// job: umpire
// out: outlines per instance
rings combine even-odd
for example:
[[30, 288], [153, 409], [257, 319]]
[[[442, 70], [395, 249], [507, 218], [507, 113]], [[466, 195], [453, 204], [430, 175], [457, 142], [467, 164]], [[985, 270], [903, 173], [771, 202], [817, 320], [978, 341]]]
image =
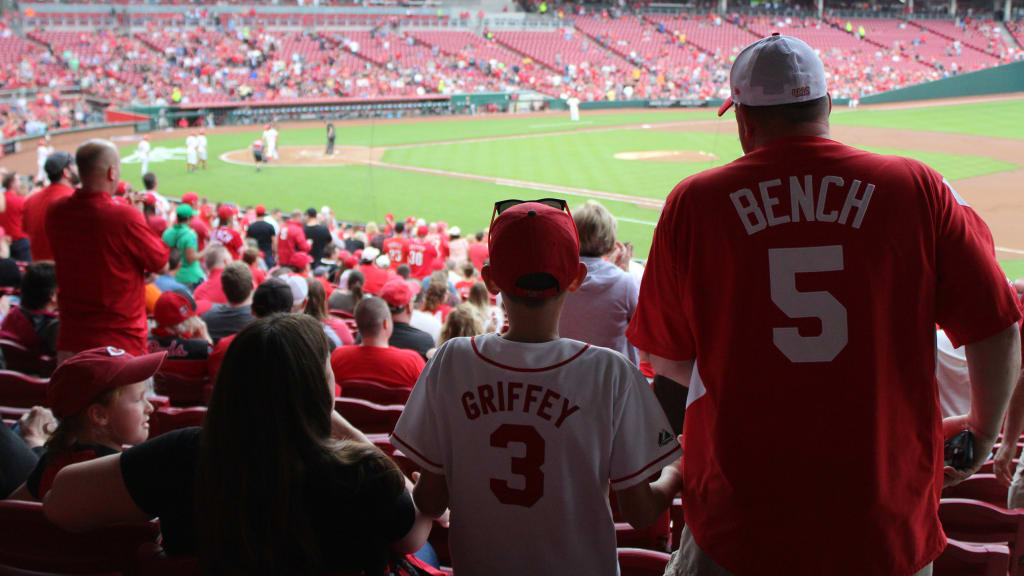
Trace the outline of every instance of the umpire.
[[327, 145], [325, 155], [333, 155], [334, 151], [335, 141], [335, 129], [333, 123], [327, 123]]

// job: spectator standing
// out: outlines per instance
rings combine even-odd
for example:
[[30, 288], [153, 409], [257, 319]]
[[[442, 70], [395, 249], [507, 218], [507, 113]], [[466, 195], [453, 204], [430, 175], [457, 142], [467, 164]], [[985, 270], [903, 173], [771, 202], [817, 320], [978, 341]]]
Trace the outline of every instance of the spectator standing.
[[[331, 364], [337, 385], [342, 386], [344, 381], [350, 379], [373, 380], [393, 387], [411, 389], [419, 376], [425, 364], [424, 359], [414, 351], [389, 346], [388, 340], [392, 333], [393, 321], [386, 302], [377, 298], [369, 298], [360, 302], [355, 311], [356, 323], [362, 340], [360, 346], [345, 346], [337, 348], [331, 355]], [[337, 390], [337, 394], [343, 394], [343, 387]]]
[[276, 262], [275, 257], [278, 241], [276, 227], [268, 221], [269, 217], [264, 206], [258, 205], [255, 209], [257, 219], [249, 225], [246, 234], [248, 238], [252, 238], [256, 240], [259, 249], [262, 253], [264, 261], [268, 269], [273, 268]]
[[448, 230], [449, 238], [449, 258], [455, 261], [457, 264], [461, 264], [468, 259], [468, 242], [466, 238], [461, 237], [461, 229], [457, 226], [453, 226]]
[[0, 213], [0, 224], [10, 238], [10, 257], [19, 262], [30, 262], [32, 258], [29, 238], [23, 229], [23, 218], [26, 189], [21, 180], [14, 171], [5, 175], [1, 181], [4, 191], [6, 207], [4, 211]]
[[78, 172], [72, 154], [59, 150], [50, 155], [43, 166], [51, 184], [29, 196], [25, 201], [22, 219], [24, 230], [30, 241], [32, 260], [52, 260], [53, 256], [46, 233], [45, 222], [47, 209], [57, 201], [71, 195], [79, 182]]
[[408, 252], [408, 258], [411, 274], [414, 278], [423, 279], [431, 275], [435, 268], [435, 262], [439, 257], [438, 251], [431, 243], [426, 240], [428, 229], [427, 225], [421, 225], [417, 227], [417, 237], [410, 241]]
[[[739, 140], [746, 155], [728, 164], [682, 180], [669, 196], [656, 229], [637, 310], [626, 336], [648, 354], [656, 371], [678, 382], [690, 382], [686, 413], [683, 504], [686, 520], [680, 549], [667, 569], [668, 574], [766, 573], [771, 574], [927, 574], [946, 543], [938, 518], [939, 492], [976, 471], [991, 453], [1019, 364], [1018, 306], [986, 241], [987, 228], [940, 174], [918, 161], [863, 152], [829, 139], [830, 102], [823, 65], [813, 49], [798, 38], [774, 35], [751, 44], [737, 56], [730, 75], [732, 93], [719, 114], [735, 103]], [[954, 344], [965, 344], [972, 377], [970, 415], [941, 420], [935, 376], [934, 325], [941, 325]], [[973, 432], [975, 460], [962, 471], [943, 466], [942, 441], [965, 430]], [[742, 448], [768, 431], [772, 438], [795, 439], [805, 475], [765, 473], [795, 453], [793, 444], [772, 441], [753, 450]]]
[[637, 306], [638, 288], [628, 271], [629, 249], [616, 241], [617, 221], [609, 211], [596, 202], [589, 200], [572, 212], [579, 235], [581, 262], [587, 266], [588, 274], [579, 290], [568, 295], [561, 313], [560, 335], [615, 350], [636, 364], [638, 359], [635, 348], [626, 339], [625, 332]]
[[306, 222], [303, 227], [303, 231], [310, 244], [309, 254], [313, 260], [313, 267], [319, 266], [322, 262], [323, 252], [325, 247], [333, 242], [333, 237], [328, 227], [321, 223], [319, 219], [319, 214], [315, 208], [309, 207], [306, 212]]
[[308, 253], [311, 247], [306, 238], [305, 233], [301, 224], [301, 213], [295, 210], [290, 216], [286, 218], [280, 229], [277, 247], [279, 263], [286, 265], [291, 262], [292, 255], [298, 252], [303, 252]]
[[180, 204], [176, 210], [176, 223], [163, 234], [162, 239], [164, 244], [171, 248], [177, 248], [182, 254], [182, 263], [174, 279], [193, 290], [204, 280], [204, 274], [199, 262], [200, 254], [197, 235], [190, 225], [194, 214], [193, 208], [187, 204]]
[[214, 244], [207, 248], [204, 259], [209, 275], [207, 279], [194, 290], [194, 297], [199, 302], [226, 303], [227, 299], [221, 284], [221, 277], [226, 266], [232, 262], [232, 257], [228, 249], [221, 245]]
[[468, 257], [477, 270], [482, 270], [484, 263], [489, 257], [489, 253], [488, 246], [485, 240], [483, 231], [478, 231], [475, 236], [475, 241], [468, 246]]
[[108, 140], [88, 140], [77, 149], [76, 157], [83, 188], [53, 204], [46, 216], [46, 229], [56, 264], [61, 325], [58, 337], [58, 357], [98, 346], [113, 346], [137, 355], [145, 354], [147, 331], [144, 291], [146, 274], [161, 272], [167, 264], [169, 248], [152, 234], [138, 209], [115, 204], [110, 198], [120, 178], [120, 161], [116, 147]]
[[500, 306], [492, 305], [489, 292], [483, 282], [477, 282], [470, 290], [469, 297], [467, 302], [472, 305], [480, 318], [484, 329], [484, 333], [495, 332], [501, 332], [504, 326], [505, 320], [505, 316]]
[[399, 222], [394, 225], [394, 236], [384, 240], [382, 251], [388, 256], [391, 269], [396, 269], [401, 265], [407, 263], [409, 254], [410, 244], [410, 239], [404, 236], [405, 226], [404, 222]]
[[252, 273], [248, 266], [241, 262], [231, 262], [224, 267], [219, 279], [226, 302], [214, 304], [202, 317], [208, 329], [210, 336], [215, 344], [222, 339], [238, 332], [253, 320], [251, 308], [254, 285]]
[[142, 211], [147, 224], [156, 236], [161, 237], [168, 227], [167, 220], [161, 216], [157, 214], [157, 198], [152, 193], [144, 193], [142, 197]]
[[233, 260], [240, 260], [245, 244], [240, 233], [235, 226], [235, 210], [230, 204], [223, 204], [217, 209], [218, 219], [218, 226], [212, 235], [211, 242], [224, 246], [230, 253]]
[[378, 265], [382, 256], [385, 260], [387, 258], [372, 246], [365, 249], [360, 257], [361, 262], [357, 269], [363, 273], [365, 280], [363, 290], [368, 293], [373, 294], [379, 294], [384, 285], [389, 280], [389, 275], [388, 270], [389, 264]]
[[398, 348], [414, 350], [425, 360], [427, 352], [436, 345], [433, 337], [429, 334], [410, 325], [412, 310], [411, 302], [412, 298], [412, 290], [408, 283], [399, 279], [388, 281], [382, 289], [381, 298], [388, 304], [392, 317], [393, 325], [391, 334], [388, 340], [389, 345]]

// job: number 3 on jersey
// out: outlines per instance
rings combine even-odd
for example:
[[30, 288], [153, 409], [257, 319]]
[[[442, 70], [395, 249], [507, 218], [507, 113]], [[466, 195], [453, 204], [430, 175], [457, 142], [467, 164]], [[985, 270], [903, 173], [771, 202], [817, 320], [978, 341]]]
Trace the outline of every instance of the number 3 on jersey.
[[773, 327], [773, 343], [792, 363], [830, 362], [843, 350], [848, 342], [847, 309], [827, 291], [801, 292], [796, 290], [795, 274], [840, 271], [844, 269], [843, 248], [839, 245], [814, 247], [769, 249], [769, 263], [771, 299], [781, 311], [791, 318], [819, 318], [822, 326], [821, 335], [808, 337], [801, 336], [795, 327]]
[[524, 488], [511, 488], [507, 480], [495, 478], [490, 478], [490, 489], [502, 504], [531, 507], [543, 496], [544, 486], [544, 475], [541, 469], [545, 461], [545, 440], [534, 427], [526, 425], [502, 424], [490, 435], [490, 446], [497, 448], [509, 448], [509, 444], [520, 444], [525, 450], [521, 457], [512, 457], [510, 471], [515, 475], [522, 477]]

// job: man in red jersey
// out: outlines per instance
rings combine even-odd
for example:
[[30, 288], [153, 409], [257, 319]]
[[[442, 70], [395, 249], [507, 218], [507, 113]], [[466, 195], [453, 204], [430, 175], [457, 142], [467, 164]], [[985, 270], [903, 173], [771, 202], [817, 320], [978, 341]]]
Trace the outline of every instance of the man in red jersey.
[[29, 236], [32, 261], [52, 260], [53, 256], [45, 230], [45, 219], [48, 208], [58, 200], [71, 195], [79, 182], [77, 168], [70, 152], [58, 151], [50, 155], [43, 166], [51, 184], [25, 199], [23, 219], [24, 232]]
[[149, 228], [139, 210], [117, 204], [111, 198], [120, 179], [120, 161], [116, 146], [105, 140], [89, 140], [81, 145], [76, 152], [76, 163], [80, 171], [82, 188], [53, 204], [46, 215], [46, 230], [56, 265], [61, 323], [57, 342], [58, 360], [77, 352], [99, 346], [115, 346], [137, 355], [146, 354], [148, 330], [144, 291], [146, 274], [162, 271], [167, 265], [169, 249]]
[[230, 204], [222, 204], [217, 211], [219, 224], [212, 236], [211, 243], [223, 245], [230, 252], [232, 259], [237, 261], [241, 259], [241, 254], [245, 246], [241, 234], [234, 225], [235, 212], [233, 208]]
[[383, 252], [389, 257], [390, 270], [396, 270], [401, 264], [406, 263], [409, 255], [410, 241], [404, 234], [405, 225], [402, 221], [394, 224], [395, 235], [385, 240], [383, 244]]
[[411, 270], [411, 274], [414, 278], [421, 279], [425, 278], [431, 274], [435, 267], [435, 261], [438, 257], [438, 252], [432, 244], [426, 240], [428, 229], [427, 225], [420, 225], [417, 229], [417, 237], [411, 240], [409, 247], [408, 262]]
[[14, 171], [3, 176], [0, 182], [4, 190], [5, 202], [6, 209], [0, 213], [0, 227], [3, 227], [10, 239], [10, 257], [16, 261], [23, 262], [31, 261], [30, 239], [23, 229], [23, 216], [27, 190], [25, 185]]
[[301, 216], [301, 212], [296, 210], [289, 216], [285, 216], [278, 235], [277, 250], [278, 248], [278, 263], [282, 265], [286, 265], [291, 261], [292, 255], [298, 252], [309, 252], [311, 248], [310, 244], [307, 240], [302, 225]]
[[[808, 45], [795, 38], [776, 35], [754, 43], [738, 55], [731, 71], [732, 96], [719, 113], [734, 103], [743, 158], [682, 180], [669, 196], [655, 233], [637, 310], [627, 335], [636, 347], [649, 353], [657, 373], [690, 385], [684, 432], [684, 509], [687, 526], [668, 574], [904, 575], [927, 574], [946, 543], [937, 513], [940, 490], [977, 470], [992, 450], [1020, 361], [1017, 305], [1000, 269], [964, 202], [937, 172], [915, 160], [867, 153], [829, 139], [830, 101], [822, 63]], [[941, 420], [934, 361], [936, 323], [942, 326], [956, 345], [966, 345], [972, 380], [970, 415]], [[975, 460], [961, 470], [943, 466], [943, 440], [966, 430], [973, 432]]]

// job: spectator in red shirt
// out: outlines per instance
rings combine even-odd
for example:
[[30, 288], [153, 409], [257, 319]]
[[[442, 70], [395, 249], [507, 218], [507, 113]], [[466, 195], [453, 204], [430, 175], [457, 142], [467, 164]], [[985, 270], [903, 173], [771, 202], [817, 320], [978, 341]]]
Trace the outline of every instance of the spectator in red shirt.
[[292, 255], [298, 252], [309, 252], [311, 247], [306, 238], [301, 222], [301, 213], [298, 211], [294, 211], [289, 218], [286, 216], [280, 230], [278, 237], [278, 263], [287, 264], [291, 262]]
[[390, 268], [394, 270], [400, 265], [407, 262], [410, 245], [410, 240], [404, 236], [404, 222], [399, 222], [394, 225], [395, 236], [387, 239], [383, 242], [383, 252], [389, 257]]
[[156, 196], [151, 193], [145, 193], [142, 197], [142, 211], [147, 223], [150, 228], [158, 237], [162, 237], [163, 233], [167, 230], [168, 224], [166, 219], [158, 215], [156, 211], [156, 206], [157, 200]]
[[388, 265], [381, 267], [375, 264], [378, 257], [381, 256], [378, 250], [372, 246], [367, 248], [363, 251], [358, 269], [363, 273], [365, 280], [363, 287], [363, 291], [371, 294], [379, 294], [389, 277], [388, 270]]
[[32, 258], [28, 236], [24, 233], [22, 220], [24, 209], [26, 188], [14, 171], [3, 177], [2, 182], [6, 204], [6, 208], [0, 215], [0, 224], [10, 237], [10, 257], [19, 262], [29, 262]]
[[196, 301], [200, 302], [204, 301], [223, 304], [228, 302], [221, 283], [221, 277], [225, 267], [233, 261], [228, 249], [221, 245], [211, 245], [206, 252], [205, 259], [205, 266], [209, 273], [208, 278], [196, 288], [193, 294]]
[[462, 274], [464, 279], [456, 283], [454, 287], [461, 301], [465, 302], [469, 299], [469, 294], [471, 287], [479, 281], [476, 278], [476, 270], [471, 261], [464, 261], [460, 266]]
[[250, 247], [245, 250], [242, 255], [242, 261], [249, 266], [254, 280], [254, 284], [258, 286], [266, 280], [266, 271], [262, 268], [257, 263], [260, 258], [260, 253], [258, 249]]
[[306, 278], [310, 278], [310, 266], [313, 261], [313, 259], [311, 255], [305, 252], [297, 252], [292, 255], [288, 261], [282, 261], [282, 263], [290, 267], [296, 275]]
[[362, 340], [361, 346], [343, 346], [336, 349], [331, 356], [331, 365], [335, 375], [335, 381], [343, 388], [344, 381], [350, 379], [372, 380], [395, 387], [412, 388], [425, 365], [424, 361], [416, 351], [391, 347], [388, 342], [393, 330], [393, 323], [387, 303], [377, 298], [370, 298], [361, 301], [357, 306], [355, 312], [356, 323]]
[[36, 261], [53, 259], [45, 228], [45, 219], [48, 208], [58, 200], [71, 195], [79, 182], [78, 172], [72, 154], [59, 150], [49, 156], [44, 165], [44, 169], [50, 181], [50, 185], [29, 196], [25, 201], [22, 219], [24, 231], [29, 237], [32, 260]]
[[469, 245], [468, 250], [469, 259], [477, 270], [481, 270], [485, 262], [489, 256], [489, 249], [485, 239], [485, 235], [483, 231], [478, 231], [475, 236], [476, 242]]
[[410, 241], [408, 260], [412, 276], [418, 279], [422, 279], [430, 276], [435, 267], [435, 263], [439, 257], [438, 252], [434, 246], [425, 239], [429, 228], [425, 225], [420, 225], [417, 230], [417, 238]]
[[100, 346], [115, 346], [136, 355], [146, 354], [147, 322], [145, 303], [145, 278], [147, 274], [162, 271], [167, 264], [170, 249], [151, 232], [138, 209], [115, 204], [111, 197], [120, 178], [120, 158], [116, 147], [107, 140], [88, 140], [77, 149], [76, 158], [82, 181], [82, 188], [53, 204], [46, 216], [46, 229], [56, 264], [61, 325], [58, 337], [58, 360], [65, 358], [76, 352]]
[[218, 209], [218, 214], [219, 226], [214, 232], [211, 241], [212, 243], [223, 245], [230, 251], [231, 255], [234, 260], [240, 260], [245, 244], [239, 231], [235, 228], [234, 223], [235, 212], [231, 205], [227, 204], [223, 204]]
[[[211, 232], [208, 225], [204, 220], [200, 211], [200, 218], [191, 218], [189, 225], [197, 236], [197, 249], [200, 253], [204, 250], [211, 237]], [[181, 199], [182, 203], [187, 204], [194, 210], [198, 211], [199, 198], [195, 192], [186, 192]], [[153, 184], [154, 189], [156, 184], [155, 175], [153, 175]], [[149, 190], [149, 186], [147, 182], [147, 190]], [[148, 177], [153, 173], [148, 173]]]
[[56, 355], [56, 344], [59, 322], [57, 312], [56, 277], [53, 262], [35, 262], [28, 265], [22, 278], [20, 294], [20, 305], [11, 309], [0, 325], [0, 335], [18, 342], [27, 348], [31, 355]]

